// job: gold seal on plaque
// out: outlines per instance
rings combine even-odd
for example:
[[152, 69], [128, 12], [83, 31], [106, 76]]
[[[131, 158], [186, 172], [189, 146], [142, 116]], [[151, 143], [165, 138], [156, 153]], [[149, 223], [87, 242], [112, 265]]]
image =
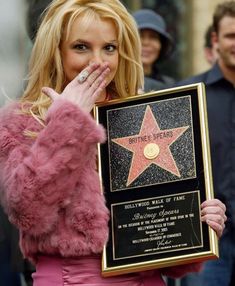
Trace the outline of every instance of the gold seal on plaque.
[[146, 145], [144, 149], [144, 155], [146, 159], [155, 159], [159, 154], [160, 150], [159, 146], [155, 143], [150, 143]]

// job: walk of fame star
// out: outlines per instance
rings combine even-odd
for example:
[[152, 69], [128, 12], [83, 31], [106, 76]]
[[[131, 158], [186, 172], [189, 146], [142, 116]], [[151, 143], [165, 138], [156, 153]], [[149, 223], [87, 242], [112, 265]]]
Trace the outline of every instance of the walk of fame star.
[[148, 105], [146, 109], [139, 134], [134, 135], [125, 137], [112, 139], [112, 141], [130, 151], [133, 153], [132, 160], [129, 173], [127, 182], [127, 186], [129, 185], [152, 164], [154, 164], [180, 178], [180, 173], [171, 152], [170, 147], [190, 126], [186, 126], [170, 129], [161, 130], [153, 114], [149, 105]]

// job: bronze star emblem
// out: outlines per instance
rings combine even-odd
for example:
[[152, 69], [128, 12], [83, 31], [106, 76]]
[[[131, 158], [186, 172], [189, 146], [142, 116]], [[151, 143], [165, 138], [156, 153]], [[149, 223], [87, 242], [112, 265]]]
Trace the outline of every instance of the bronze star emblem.
[[132, 160], [130, 168], [127, 182], [127, 186], [129, 185], [142, 173], [152, 164], [155, 164], [165, 170], [179, 177], [181, 176], [175, 161], [173, 157], [171, 152], [170, 147], [190, 126], [186, 126], [169, 129], [161, 130], [153, 114], [149, 105], [148, 105], [145, 112], [140, 131], [139, 133], [133, 136], [129, 136], [125, 137], [112, 139], [112, 141], [130, 151], [133, 153]]

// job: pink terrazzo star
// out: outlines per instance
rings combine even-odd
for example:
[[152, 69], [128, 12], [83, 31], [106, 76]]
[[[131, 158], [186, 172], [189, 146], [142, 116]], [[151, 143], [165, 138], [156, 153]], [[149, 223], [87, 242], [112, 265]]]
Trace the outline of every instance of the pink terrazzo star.
[[129, 173], [127, 182], [127, 186], [129, 185], [152, 164], [155, 164], [165, 170], [179, 177], [180, 177], [180, 173], [170, 150], [171, 144], [175, 142], [190, 126], [187, 126], [170, 129], [161, 130], [153, 114], [149, 105], [148, 105], [146, 109], [139, 134], [120, 138], [112, 139], [112, 141], [118, 144], [133, 153], [133, 155]]

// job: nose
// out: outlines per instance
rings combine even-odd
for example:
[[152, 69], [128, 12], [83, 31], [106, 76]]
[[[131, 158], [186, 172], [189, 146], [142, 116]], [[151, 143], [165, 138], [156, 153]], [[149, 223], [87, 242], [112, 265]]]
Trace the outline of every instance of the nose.
[[89, 64], [94, 63], [102, 64], [104, 61], [101, 51], [94, 51], [92, 54], [91, 58], [90, 59]]
[[142, 45], [148, 45], [149, 43], [149, 37], [145, 36], [143, 36], [142, 35], [141, 40]]

